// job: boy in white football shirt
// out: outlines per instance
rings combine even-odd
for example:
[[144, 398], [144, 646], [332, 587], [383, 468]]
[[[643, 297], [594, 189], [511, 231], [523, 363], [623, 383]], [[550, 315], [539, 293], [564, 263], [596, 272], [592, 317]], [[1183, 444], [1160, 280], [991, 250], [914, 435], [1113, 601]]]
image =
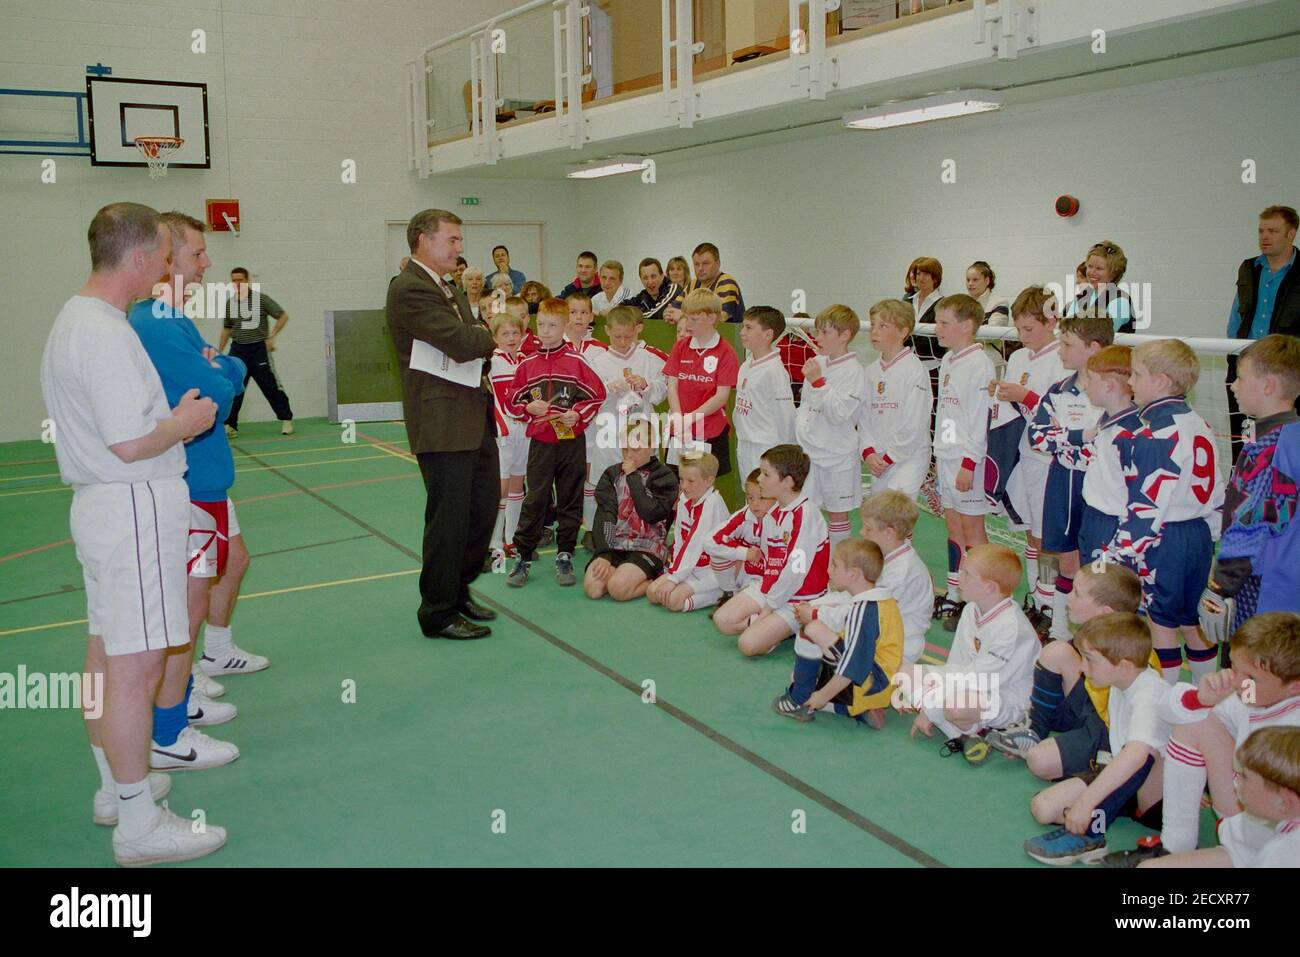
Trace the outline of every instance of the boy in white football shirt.
[[739, 370], [733, 418], [737, 439], [737, 462], [741, 475], [747, 476], [757, 469], [763, 451], [778, 445], [793, 442], [795, 438], [795, 409], [789, 375], [774, 344], [785, 331], [785, 319], [777, 309], [769, 306], [757, 306], [746, 309], [738, 336], [748, 355]]
[[[919, 710], [911, 731], [912, 738], [919, 732], [929, 738], [936, 727], [946, 736], [945, 755], [961, 752], [971, 765], [984, 764], [992, 750], [982, 734], [987, 730], [1010, 727], [1020, 721], [1029, 709], [1036, 655], [1040, 646], [1031, 625], [1011, 596], [1023, 573], [1019, 556], [1008, 547], [986, 543], [969, 550], [961, 570], [961, 585], [969, 603], [961, 614], [948, 658], [942, 667], [914, 666], [911, 670], [913, 691], [923, 693], [920, 701], [895, 700], [900, 710]], [[944, 689], [943, 701], [932, 701], [923, 691], [934, 682]]]
[[994, 378], [994, 369], [986, 351], [976, 341], [976, 334], [984, 320], [984, 308], [971, 296], [960, 294], [943, 298], [936, 307], [936, 334], [939, 344], [948, 350], [940, 362], [934, 441], [937, 481], [948, 532], [948, 561], [947, 592], [936, 608], [936, 617], [943, 619], [946, 630], [955, 630], [964, 599], [960, 592], [959, 576], [964, 554], [973, 547], [987, 543], [985, 516], [989, 510], [982, 482], [975, 481], [986, 455], [990, 401], [989, 386]]
[[1268, 727], [1300, 728], [1300, 615], [1288, 611], [1255, 615], [1235, 631], [1230, 642], [1232, 668], [1203, 676], [1197, 685], [1182, 682], [1167, 691], [1162, 700], [1162, 715], [1174, 724], [1167, 748], [1163, 788], [1164, 813], [1160, 842], [1146, 842], [1136, 850], [1113, 854], [1105, 861], [1108, 866], [1133, 866], [1149, 858], [1192, 851], [1197, 845], [1201, 802], [1207, 783], [1217, 816], [1233, 821], [1240, 811], [1233, 788], [1233, 753], [1256, 729]]
[[722, 634], [738, 635], [738, 649], [748, 657], [766, 654], [798, 630], [793, 604], [823, 597], [828, 585], [830, 548], [826, 524], [803, 490], [811, 465], [808, 455], [798, 445], [783, 445], [767, 450], [760, 462], [759, 492], [777, 503], [763, 518], [761, 546], [750, 549], [749, 558], [764, 563], [762, 579], [749, 585], [714, 613], [714, 623]]
[[507, 395], [522, 355], [520, 348], [527, 323], [512, 310], [504, 310], [492, 317], [491, 326], [497, 347], [492, 356], [489, 377], [494, 392], [494, 407], [500, 468], [501, 492], [497, 517], [485, 570], [491, 571], [503, 557], [514, 557], [513, 539], [523, 502], [529, 442], [526, 434], [527, 420], [514, 417], [508, 409]]
[[913, 665], [924, 651], [925, 639], [932, 616], [934, 593], [932, 577], [924, 562], [913, 548], [910, 540], [919, 516], [919, 510], [914, 497], [899, 490], [887, 489], [868, 496], [861, 508], [861, 535], [881, 548], [884, 568], [876, 585], [889, 591], [898, 604], [904, 624], [903, 664]]
[[1158, 672], [1148, 666], [1152, 647], [1148, 624], [1135, 614], [1117, 612], [1089, 620], [1075, 636], [1075, 646], [1083, 657], [1083, 673], [1096, 688], [1110, 688], [1108, 702], [1110, 759], [1098, 773], [1069, 778], [1039, 792], [1030, 802], [1030, 811], [1038, 823], [1062, 825], [1025, 842], [1025, 852], [1039, 862], [1054, 865], [1095, 862], [1106, 856], [1106, 830], [1122, 817], [1129, 817], [1150, 828], [1160, 827], [1162, 771], [1171, 726], [1160, 714], [1160, 702], [1168, 691]]
[[[756, 581], [761, 581], [764, 566], [761, 554], [763, 518], [775, 504], [775, 500], [762, 495], [759, 485], [759, 470], [755, 469], [747, 476], [744, 486], [746, 505], [735, 512], [712, 533], [711, 540], [705, 547], [712, 561], [711, 566], [723, 592], [722, 603], [730, 599], [737, 591]], [[757, 556], [752, 553], [755, 548], [761, 551]]]
[[1253, 731], [1236, 752], [1236, 763], [1241, 768], [1234, 776], [1234, 790], [1244, 812], [1228, 818], [1219, 829], [1220, 846], [1161, 857], [1138, 865], [1144, 867], [1225, 867], [1300, 868], [1300, 728], [1264, 727]]
[[850, 513], [862, 502], [861, 447], [856, 426], [861, 414], [865, 382], [863, 369], [848, 347], [860, 328], [859, 318], [849, 306], [836, 304], [824, 308], [814, 320], [818, 355], [806, 361], [803, 369], [805, 382], [796, 419], [796, 440], [810, 458], [812, 466], [804, 492], [811, 501], [825, 509], [832, 546], [851, 535]]
[[1133, 402], [1130, 381], [1132, 348], [1114, 345], [1103, 348], [1088, 359], [1085, 391], [1091, 403], [1102, 410], [1102, 416], [1095, 426], [1084, 433], [1085, 445], [1083, 451], [1088, 463], [1083, 482], [1084, 509], [1078, 536], [1078, 550], [1081, 566], [1097, 560], [1103, 548], [1114, 536], [1119, 518], [1127, 507], [1127, 485], [1116, 440], [1129, 437], [1141, 428], [1141, 419]]
[[881, 356], [868, 366], [865, 373], [866, 393], [858, 425], [863, 460], [871, 476], [870, 492], [874, 494], [883, 490], [896, 489], [915, 500], [928, 471], [931, 452], [930, 423], [934, 402], [927, 369], [906, 343], [915, 326], [912, 304], [895, 299], [887, 299], [876, 303], [869, 311], [870, 341]]
[[1060, 343], [1056, 336], [1057, 304], [1052, 294], [1039, 285], [1024, 289], [1012, 304], [1012, 317], [1023, 347], [1012, 353], [1007, 363], [1004, 380], [992, 384], [994, 403], [990, 418], [990, 447], [1001, 429], [1010, 429], [1018, 433], [1014, 465], [1006, 476], [1005, 499], [1013, 526], [1026, 529], [1025, 559], [1029, 586], [1025, 609], [1030, 616], [1051, 604], [1055, 576], [1048, 567], [1040, 571], [1040, 549], [1043, 530], [1045, 485], [1052, 456], [1031, 448], [1027, 426], [1038, 404], [1053, 384], [1066, 377], [1066, 372], [1060, 358]]
[[705, 549], [712, 531], [728, 519], [726, 504], [714, 486], [718, 468], [717, 458], [708, 452], [688, 451], [682, 454], [679, 469], [680, 491], [674, 525], [675, 538], [670, 559], [663, 574], [650, 585], [646, 593], [648, 601], [676, 613], [710, 607], [718, 602], [722, 594]]

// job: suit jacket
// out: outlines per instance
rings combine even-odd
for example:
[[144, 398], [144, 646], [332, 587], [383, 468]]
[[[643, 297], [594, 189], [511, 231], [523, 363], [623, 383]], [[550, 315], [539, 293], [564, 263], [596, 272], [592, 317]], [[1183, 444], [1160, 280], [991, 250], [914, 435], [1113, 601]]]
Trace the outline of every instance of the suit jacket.
[[401, 365], [405, 424], [412, 453], [469, 451], [479, 448], [491, 415], [492, 391], [485, 376], [477, 387], [461, 386], [440, 377], [409, 369], [413, 339], [423, 340], [459, 362], [490, 358], [496, 346], [490, 332], [473, 318], [465, 293], [452, 285], [452, 299], [445, 295], [422, 265], [412, 262], [389, 283], [385, 316]]

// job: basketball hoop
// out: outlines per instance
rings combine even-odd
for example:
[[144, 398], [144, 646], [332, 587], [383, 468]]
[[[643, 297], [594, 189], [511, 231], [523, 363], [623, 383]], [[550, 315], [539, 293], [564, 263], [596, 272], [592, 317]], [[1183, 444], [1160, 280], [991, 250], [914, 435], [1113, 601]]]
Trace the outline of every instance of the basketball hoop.
[[166, 176], [169, 157], [173, 152], [181, 147], [185, 141], [181, 137], [161, 136], [139, 136], [134, 139], [134, 143], [145, 158], [149, 171], [150, 178], [155, 179]]

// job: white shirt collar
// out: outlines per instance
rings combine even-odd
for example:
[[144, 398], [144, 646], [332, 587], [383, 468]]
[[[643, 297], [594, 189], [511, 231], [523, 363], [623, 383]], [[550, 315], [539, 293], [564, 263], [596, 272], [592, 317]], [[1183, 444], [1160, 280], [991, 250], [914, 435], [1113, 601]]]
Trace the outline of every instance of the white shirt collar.
[[418, 265], [428, 274], [432, 277], [440, 289], [445, 289], [449, 286], [445, 281], [426, 265], [417, 259], [413, 257], [409, 261]]
[[697, 337], [693, 336], [690, 340], [690, 348], [700, 350], [707, 350], [716, 347], [720, 341], [720, 335], [715, 329], [712, 337], [710, 341], [702, 343]]

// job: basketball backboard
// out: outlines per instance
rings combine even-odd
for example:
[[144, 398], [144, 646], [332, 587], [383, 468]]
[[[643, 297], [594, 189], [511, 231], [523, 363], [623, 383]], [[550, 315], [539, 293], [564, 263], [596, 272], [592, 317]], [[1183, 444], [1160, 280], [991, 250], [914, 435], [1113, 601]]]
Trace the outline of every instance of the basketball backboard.
[[134, 142], [137, 136], [181, 137], [185, 142], [168, 160], [170, 168], [210, 168], [210, 157], [206, 84], [88, 76], [87, 96], [92, 166], [145, 167], [146, 162]]

